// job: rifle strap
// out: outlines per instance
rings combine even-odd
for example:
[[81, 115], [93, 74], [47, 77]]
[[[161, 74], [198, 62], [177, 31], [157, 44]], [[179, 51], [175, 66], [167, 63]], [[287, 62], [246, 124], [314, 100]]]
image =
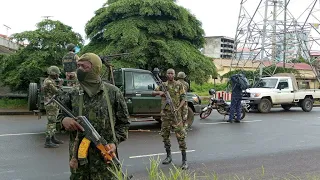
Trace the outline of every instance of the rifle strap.
[[[77, 131], [73, 147], [72, 152], [72, 157], [69, 164], [70, 164], [70, 167], [75, 170], [78, 168], [78, 159], [76, 158], [78, 154], [77, 151], [78, 151], [79, 141], [79, 132]], [[84, 94], [82, 89], [80, 89], [79, 92], [79, 101], [78, 106], [79, 104], [79, 110], [78, 108], [79, 114], [77, 115], [81, 116], [83, 113], [83, 105], [84, 101], [83, 98]]]
[[108, 110], [109, 117], [110, 123], [110, 124], [112, 131], [114, 142], [116, 144], [117, 144], [117, 140], [116, 138], [114, 126], [113, 115], [112, 108], [109, 95], [108, 91], [108, 87], [107, 89], [106, 85], [103, 85], [104, 91], [104, 95], [107, 102]]

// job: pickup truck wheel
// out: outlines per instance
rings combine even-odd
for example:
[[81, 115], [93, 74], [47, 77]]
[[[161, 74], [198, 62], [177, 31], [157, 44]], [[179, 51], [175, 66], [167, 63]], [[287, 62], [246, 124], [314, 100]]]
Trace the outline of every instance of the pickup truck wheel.
[[194, 114], [193, 110], [189, 107], [188, 108], [188, 114], [187, 121], [186, 122], [188, 126], [186, 127], [190, 128], [192, 125], [194, 121]]
[[313, 100], [309, 98], [306, 98], [302, 101], [301, 106], [302, 110], [306, 112], [310, 112], [312, 110], [313, 106]]
[[258, 107], [258, 111], [261, 113], [266, 113], [270, 112], [272, 104], [271, 103], [269, 99], [263, 98], [259, 104]]
[[290, 110], [290, 109], [292, 106], [293, 105], [281, 104], [281, 107], [285, 110], [287, 111]]
[[38, 92], [37, 83], [31, 83], [29, 84], [28, 97], [28, 107], [29, 111], [36, 110], [37, 108]]

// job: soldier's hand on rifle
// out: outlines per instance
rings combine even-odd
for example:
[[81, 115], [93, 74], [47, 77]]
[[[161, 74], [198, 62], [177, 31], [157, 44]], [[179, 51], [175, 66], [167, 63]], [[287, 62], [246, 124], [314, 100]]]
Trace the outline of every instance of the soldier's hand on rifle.
[[163, 96], [161, 97], [165, 96], [165, 93], [161, 91], [158, 92], [159, 96]]
[[63, 119], [62, 122], [62, 123], [66, 130], [71, 131], [79, 130], [84, 131], [84, 129], [75, 119], [68, 117], [67, 117]]
[[[116, 145], [114, 143], [110, 143], [106, 145], [105, 148], [106, 149], [108, 154], [112, 154], [112, 153], [116, 152]], [[110, 163], [112, 162], [108, 160], [105, 162]]]
[[59, 82], [58, 86], [62, 86], [64, 82], [64, 80], [59, 78], [58, 80]]

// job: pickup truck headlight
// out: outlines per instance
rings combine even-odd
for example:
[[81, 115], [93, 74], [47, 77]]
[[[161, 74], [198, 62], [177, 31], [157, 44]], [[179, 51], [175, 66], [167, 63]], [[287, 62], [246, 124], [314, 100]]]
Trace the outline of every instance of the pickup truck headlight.
[[250, 96], [253, 97], [258, 97], [262, 94], [260, 93], [251, 93]]

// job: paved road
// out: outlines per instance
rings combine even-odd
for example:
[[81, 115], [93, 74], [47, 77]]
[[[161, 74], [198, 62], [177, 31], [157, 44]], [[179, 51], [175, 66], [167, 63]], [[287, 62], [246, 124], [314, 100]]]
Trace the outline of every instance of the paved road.
[[[320, 174], [319, 160], [320, 156], [320, 108], [315, 108], [311, 113], [305, 113], [298, 108], [286, 113], [280, 109], [276, 109], [270, 114], [249, 113], [244, 122], [237, 124], [228, 124], [223, 121], [223, 116], [213, 113], [208, 119], [200, 120], [197, 116], [192, 130], [188, 134], [187, 144], [190, 169], [199, 172], [204, 171], [210, 173], [215, 172], [221, 177], [230, 177], [235, 175], [256, 179], [264, 173], [264, 178], [269, 179], [273, 177], [287, 177], [298, 176], [302, 178], [310, 174]], [[43, 149], [45, 124], [45, 117], [38, 121], [36, 116], [0, 116], [0, 153], [0, 179], [9, 180], [20, 180], [68, 179], [69, 174], [68, 159], [67, 143], [56, 149]], [[124, 168], [138, 179], [146, 179], [146, 168], [149, 164], [149, 157], [164, 158], [164, 151], [159, 132], [159, 125], [155, 122], [145, 122], [143, 123], [133, 123], [129, 136], [129, 140], [121, 144], [119, 148], [120, 158], [125, 164]], [[172, 136], [173, 152], [177, 152], [173, 156], [174, 164], [181, 165], [181, 156], [173, 133]], [[166, 171], [172, 165], [166, 166], [159, 166]], [[63, 140], [68, 141], [68, 136], [60, 135]]]

